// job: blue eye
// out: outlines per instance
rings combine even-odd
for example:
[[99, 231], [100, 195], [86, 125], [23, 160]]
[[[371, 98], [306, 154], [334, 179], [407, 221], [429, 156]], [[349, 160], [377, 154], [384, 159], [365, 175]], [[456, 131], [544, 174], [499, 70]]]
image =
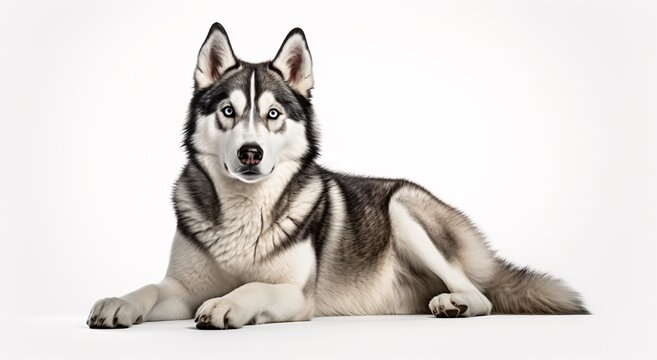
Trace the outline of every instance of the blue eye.
[[268, 114], [268, 118], [271, 120], [273, 120], [277, 119], [280, 115], [280, 113], [275, 109], [271, 109]]
[[223, 115], [230, 118], [234, 116], [234, 108], [233, 110], [232, 106], [227, 106], [222, 109], [222, 111]]

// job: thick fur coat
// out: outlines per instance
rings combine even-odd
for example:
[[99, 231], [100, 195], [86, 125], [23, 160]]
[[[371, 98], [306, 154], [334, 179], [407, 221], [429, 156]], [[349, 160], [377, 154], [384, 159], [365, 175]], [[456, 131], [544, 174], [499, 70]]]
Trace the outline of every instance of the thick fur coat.
[[184, 140], [189, 159], [176, 184], [173, 196], [177, 224], [168, 271], [162, 282], [144, 287], [122, 297], [101, 299], [93, 306], [87, 322], [91, 328], [126, 327], [144, 321], [195, 318], [198, 329], [238, 328], [248, 324], [305, 320], [317, 315], [432, 314], [438, 317], [464, 317], [494, 314], [588, 314], [578, 295], [561, 281], [526, 268], [517, 268], [496, 256], [472, 222], [461, 212], [441, 201], [423, 188], [405, 180], [380, 179], [347, 175], [327, 170], [315, 163], [319, 144], [309, 92], [313, 86], [312, 60], [304, 33], [298, 28], [290, 32], [272, 61], [254, 64], [236, 58], [224, 27], [214, 23], [199, 52], [195, 76], [195, 90], [190, 105]]

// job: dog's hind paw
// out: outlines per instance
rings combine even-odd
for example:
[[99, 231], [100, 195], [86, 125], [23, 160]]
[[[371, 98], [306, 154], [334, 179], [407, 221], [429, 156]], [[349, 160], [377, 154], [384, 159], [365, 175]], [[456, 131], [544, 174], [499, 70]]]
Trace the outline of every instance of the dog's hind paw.
[[492, 307], [490, 301], [480, 294], [472, 293], [443, 293], [433, 298], [429, 304], [429, 308], [434, 316], [442, 318], [469, 317], [474, 316], [485, 315], [489, 315]]
[[434, 316], [439, 317], [445, 318], [466, 317], [468, 310], [468, 305], [464, 303], [460, 303], [452, 299], [451, 294], [440, 294], [432, 299], [429, 304], [429, 308]]
[[429, 304], [429, 311], [437, 317], [445, 317], [449, 318], [458, 317], [465, 317], [485, 315], [491, 314], [490, 313], [492, 306], [490, 302], [484, 295], [477, 293], [461, 292], [463, 293], [447, 293], [441, 294], [433, 298]]

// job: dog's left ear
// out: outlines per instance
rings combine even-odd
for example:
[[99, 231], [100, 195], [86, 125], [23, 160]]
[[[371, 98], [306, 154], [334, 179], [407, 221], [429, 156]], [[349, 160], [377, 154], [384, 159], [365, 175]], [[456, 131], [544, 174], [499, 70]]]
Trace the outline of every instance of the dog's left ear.
[[312, 69], [312, 58], [306, 40], [304, 32], [299, 28], [295, 28], [289, 32], [272, 63], [272, 66], [280, 72], [287, 83], [294, 89], [307, 98], [310, 96], [310, 90], [314, 84]]

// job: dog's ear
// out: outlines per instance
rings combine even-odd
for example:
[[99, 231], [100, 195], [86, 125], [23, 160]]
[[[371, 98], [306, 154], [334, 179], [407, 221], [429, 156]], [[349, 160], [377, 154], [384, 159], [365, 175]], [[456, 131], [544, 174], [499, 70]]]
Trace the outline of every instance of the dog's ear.
[[222, 25], [218, 23], [214, 23], [210, 29], [206, 38], [198, 54], [197, 66], [194, 75], [196, 89], [203, 89], [213, 84], [228, 70], [239, 65], [239, 63], [233, 52], [228, 36]]
[[274, 68], [280, 72], [285, 80], [290, 86], [301, 94], [306, 97], [310, 97], [310, 90], [314, 84], [312, 69], [312, 58], [306, 40], [304, 32], [299, 28], [295, 28], [289, 32], [278, 52], [271, 64]]

